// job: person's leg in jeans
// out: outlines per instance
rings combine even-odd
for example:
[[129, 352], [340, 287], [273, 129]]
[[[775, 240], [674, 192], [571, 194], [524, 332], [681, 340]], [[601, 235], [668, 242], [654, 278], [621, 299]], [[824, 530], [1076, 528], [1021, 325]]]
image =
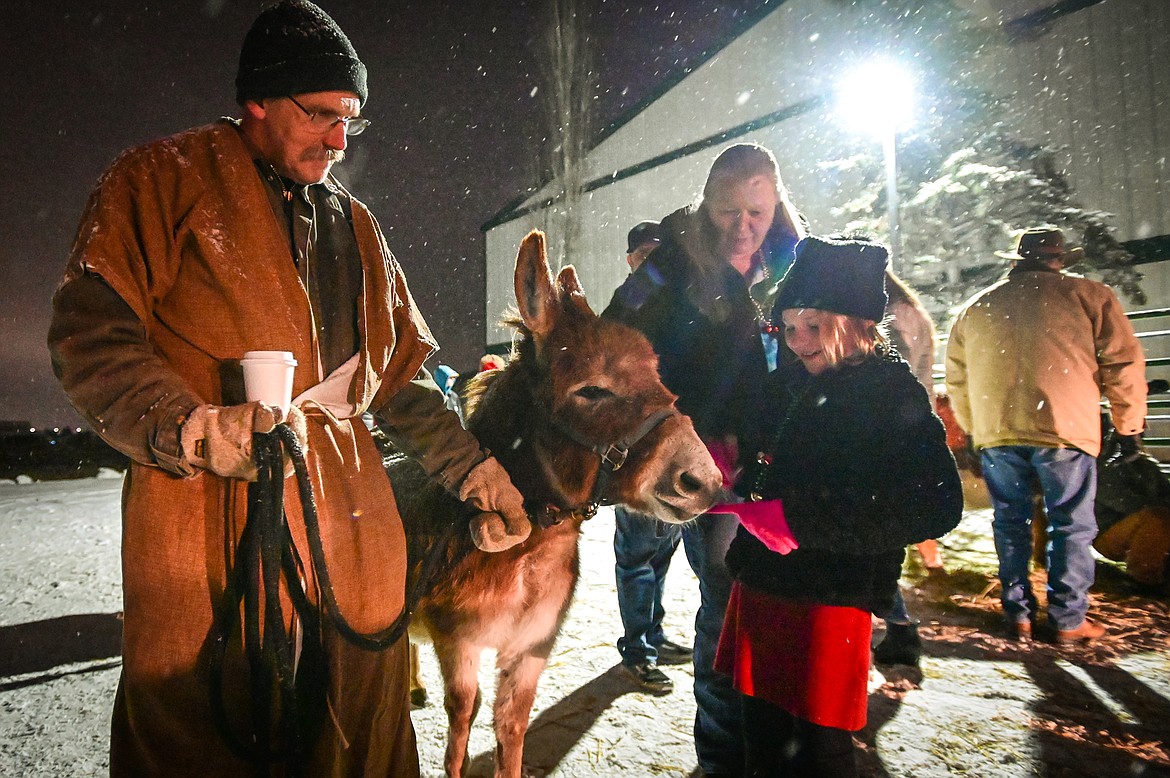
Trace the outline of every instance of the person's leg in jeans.
[[616, 643], [624, 664], [633, 665], [647, 662], [654, 664], [657, 658], [656, 645], [662, 642], [662, 623], [664, 612], [662, 601], [665, 580], [671, 558], [680, 541], [681, 529], [676, 525], [666, 525], [649, 516], [618, 507], [615, 511], [615, 529], [614, 546], [618, 604], [624, 632]]
[[1002, 588], [1001, 599], [1005, 617], [1012, 624], [1036, 621], [1037, 605], [1029, 578], [1032, 543], [1031, 525], [1033, 518], [1032, 484], [1034, 472], [1031, 462], [1035, 447], [1025, 446], [1004, 446], [983, 449], [981, 456], [984, 476], [994, 508], [993, 532], [999, 563], [999, 576]]
[[694, 665], [696, 705], [695, 742], [699, 765], [705, 773], [741, 775], [743, 767], [740, 695], [732, 686], [730, 677], [716, 672], [714, 668], [715, 655], [731, 588], [731, 580], [725, 560], [727, 550], [739, 524], [737, 517], [730, 514], [703, 514], [683, 529], [683, 542], [688, 560], [699, 581], [701, 604], [695, 620]]
[[900, 585], [896, 590], [891, 608], [887, 611], [874, 614], [888, 623], [903, 625], [908, 625], [914, 623], [908, 611], [907, 605], [901, 590]]
[[1080, 626], [1085, 619], [1088, 609], [1088, 592], [1095, 580], [1095, 562], [1091, 552], [1092, 543], [1097, 533], [1094, 505], [1097, 476], [1096, 459], [1078, 449], [1037, 449], [1033, 462], [1042, 488], [1049, 528], [1047, 589], [1049, 622], [1056, 630], [1072, 630]]

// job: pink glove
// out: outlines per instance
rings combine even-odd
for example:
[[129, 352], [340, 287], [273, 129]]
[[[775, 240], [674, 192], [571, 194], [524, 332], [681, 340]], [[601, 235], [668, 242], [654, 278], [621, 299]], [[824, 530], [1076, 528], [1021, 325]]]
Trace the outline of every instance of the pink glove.
[[709, 513], [723, 513], [737, 515], [745, 529], [762, 542], [769, 550], [784, 555], [798, 548], [798, 544], [789, 527], [785, 518], [781, 499], [717, 505], [710, 509]]
[[728, 489], [732, 487], [739, 476], [738, 459], [738, 450], [736, 442], [732, 436], [722, 438], [716, 438], [704, 441], [708, 451], [723, 477], [722, 487]]

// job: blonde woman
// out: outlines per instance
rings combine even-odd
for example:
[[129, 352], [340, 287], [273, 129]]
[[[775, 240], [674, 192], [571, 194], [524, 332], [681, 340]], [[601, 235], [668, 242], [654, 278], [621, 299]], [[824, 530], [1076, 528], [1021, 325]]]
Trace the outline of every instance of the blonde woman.
[[[720, 460], [734, 461], [736, 447], [749, 446], [758, 425], [753, 413], [768, 367], [775, 364], [776, 346], [767, 316], [779, 279], [792, 261], [794, 246], [806, 232], [781, 180], [775, 156], [763, 146], [747, 143], [726, 147], [712, 164], [699, 201], [665, 216], [658, 228], [660, 243], [617, 291], [604, 314], [633, 326], [649, 338], [658, 356], [661, 381], [678, 396], [677, 407], [693, 419], [696, 430]], [[617, 641], [624, 668], [640, 687], [659, 693], [670, 693], [674, 683], [658, 666], [691, 660], [691, 649], [668, 640], [662, 631], [662, 592], [670, 560], [680, 541], [700, 583], [701, 605], [695, 620], [694, 668], [696, 705], [695, 743], [699, 766], [705, 775], [740, 775], [743, 768], [738, 699], [727, 679], [714, 671], [713, 660], [731, 582], [723, 559], [738, 524], [733, 516], [706, 514], [685, 528], [660, 526], [653, 519], [618, 509], [615, 534], [616, 575], [623, 634]]]

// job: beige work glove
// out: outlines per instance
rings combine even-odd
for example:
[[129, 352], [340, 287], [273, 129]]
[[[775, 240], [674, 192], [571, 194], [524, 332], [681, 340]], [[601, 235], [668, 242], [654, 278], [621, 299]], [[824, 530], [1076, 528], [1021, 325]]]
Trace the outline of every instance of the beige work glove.
[[[252, 458], [252, 433], [269, 433], [282, 421], [290, 425], [304, 449], [307, 439], [305, 420], [300, 410], [293, 405], [286, 414], [281, 408], [255, 401], [246, 404], [227, 406], [202, 405], [195, 408], [188, 416], [181, 429], [181, 441], [184, 454], [189, 464], [224, 477], [255, 481], [259, 473]], [[285, 477], [292, 473], [291, 458], [285, 458]]]
[[488, 457], [470, 471], [460, 488], [459, 498], [483, 512], [472, 518], [470, 525], [471, 534], [476, 547], [486, 552], [502, 551], [524, 542], [531, 534], [531, 524], [523, 505], [523, 498], [500, 463], [493, 457]]

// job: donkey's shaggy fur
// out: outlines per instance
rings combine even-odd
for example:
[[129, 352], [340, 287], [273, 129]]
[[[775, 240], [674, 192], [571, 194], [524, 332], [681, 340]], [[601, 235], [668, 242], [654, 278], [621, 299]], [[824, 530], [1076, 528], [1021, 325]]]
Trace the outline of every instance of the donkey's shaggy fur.
[[[523, 241], [517, 261], [518, 340], [508, 367], [479, 376], [471, 390], [467, 426], [504, 466], [535, 517], [532, 534], [524, 543], [494, 555], [475, 550], [466, 526], [471, 511], [431, 482], [411, 460], [400, 460], [389, 467], [407, 530], [412, 583], [424, 578], [412, 630], [425, 629], [434, 643], [445, 684], [445, 703], [450, 727], [445, 764], [448, 775], [462, 775], [468, 762], [467, 741], [480, 698], [477, 677], [480, 655], [485, 648], [496, 649], [499, 676], [494, 715], [497, 741], [496, 776], [520, 778], [524, 738], [537, 684], [566, 613], [578, 578], [578, 535], [591, 499], [625, 504], [669, 522], [686, 522], [712, 505], [722, 479], [687, 418], [673, 410], [674, 396], [659, 382], [655, 353], [642, 335], [624, 325], [599, 318], [588, 306], [573, 267], [565, 267], [554, 284], [546, 259], [543, 234], [534, 231]], [[597, 450], [622, 441], [629, 443], [628, 458], [608, 478], [600, 495], [593, 493], [602, 467]], [[422, 560], [434, 550], [435, 570], [424, 572]]]

